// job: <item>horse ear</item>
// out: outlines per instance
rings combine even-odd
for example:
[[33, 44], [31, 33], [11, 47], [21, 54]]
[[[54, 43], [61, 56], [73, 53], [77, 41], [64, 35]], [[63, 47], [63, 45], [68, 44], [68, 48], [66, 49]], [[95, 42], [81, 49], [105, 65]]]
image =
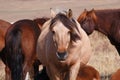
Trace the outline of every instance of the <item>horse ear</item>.
[[69, 9], [67, 13], [67, 17], [70, 18], [72, 18], [73, 14], [71, 9]]
[[51, 17], [53, 18], [57, 15], [56, 14], [53, 10], [54, 9], [50, 8]]
[[94, 7], [91, 11], [91, 13], [94, 13], [95, 9], [94, 11]]
[[84, 12], [87, 12], [87, 9], [85, 7]]

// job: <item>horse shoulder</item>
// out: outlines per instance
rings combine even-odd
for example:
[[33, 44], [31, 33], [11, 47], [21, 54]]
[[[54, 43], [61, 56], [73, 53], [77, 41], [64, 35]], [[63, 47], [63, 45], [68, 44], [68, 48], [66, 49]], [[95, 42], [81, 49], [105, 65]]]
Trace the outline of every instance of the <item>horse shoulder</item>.
[[82, 45], [81, 50], [81, 54], [82, 58], [81, 56], [81, 62], [85, 64], [87, 64], [93, 54], [91, 45], [90, 40], [88, 36], [85, 31], [80, 27], [82, 26], [79, 26], [80, 33], [81, 37]]
[[39, 36], [37, 43], [37, 54], [39, 58], [39, 59], [42, 63], [46, 65], [45, 63], [47, 62], [46, 59], [46, 51], [45, 53], [46, 50], [46, 46], [45, 48], [46, 44], [45, 44], [47, 40], [47, 35], [49, 31], [49, 29], [48, 24], [49, 26], [48, 22], [49, 24], [48, 20], [43, 26], [41, 30], [41, 34]]

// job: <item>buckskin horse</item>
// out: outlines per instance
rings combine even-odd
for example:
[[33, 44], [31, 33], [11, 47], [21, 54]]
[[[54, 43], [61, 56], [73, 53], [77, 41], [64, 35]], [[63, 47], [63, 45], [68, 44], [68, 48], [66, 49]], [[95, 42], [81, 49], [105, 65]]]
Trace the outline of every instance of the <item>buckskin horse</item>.
[[86, 8], [83, 13], [79, 16], [77, 20], [78, 20], [78, 21], [81, 25], [81, 27], [85, 30], [88, 35], [89, 35], [95, 30], [96, 30], [102, 33], [108, 37], [112, 45], [113, 44], [115, 46], [120, 56], [120, 9], [112, 9], [100, 10], [96, 10], [92, 9], [91, 11], [87, 11]]
[[87, 35], [81, 27], [79, 23], [73, 18], [72, 11], [70, 8], [69, 11], [65, 13], [61, 12], [60, 12], [56, 14], [51, 8], [51, 18], [47, 22], [46, 21], [42, 27], [41, 32], [41, 33], [38, 39], [37, 48], [38, 57], [42, 64], [46, 67], [47, 73], [50, 79], [51, 80], [76, 80], [77, 75], [79, 71], [80, 65], [81, 62], [85, 64], [88, 62], [92, 54], [91, 45], [90, 46], [90, 41]]
[[35, 58], [36, 58], [36, 46], [38, 37], [40, 33], [40, 31], [39, 27], [34, 21], [26, 19], [22, 20], [20, 20], [12, 24], [8, 30], [7, 31], [5, 38], [5, 47], [2, 51], [2, 57], [1, 57], [6, 66], [6, 80], [25, 80], [26, 74], [28, 72], [31, 70], [32, 66], [33, 63]]

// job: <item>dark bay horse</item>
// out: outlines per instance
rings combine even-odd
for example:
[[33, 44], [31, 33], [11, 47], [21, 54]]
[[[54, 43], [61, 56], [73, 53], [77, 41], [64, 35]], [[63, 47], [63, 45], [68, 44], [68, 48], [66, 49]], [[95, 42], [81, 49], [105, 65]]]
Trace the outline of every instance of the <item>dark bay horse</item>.
[[120, 9], [114, 9], [98, 10], [94, 10], [94, 9], [90, 11], [88, 11], [85, 9], [83, 13], [78, 17], [78, 21], [81, 25], [81, 27], [85, 30], [88, 35], [89, 35], [95, 30], [96, 30], [102, 33], [108, 37], [112, 45], [113, 44], [115, 46], [120, 56]]
[[38, 57], [39, 59], [46, 68], [48, 76], [49, 76], [50, 80], [76, 80], [77, 74], [79, 73], [80, 63], [82, 63], [86, 64], [89, 60], [92, 54], [91, 45], [90, 46], [90, 41], [87, 35], [81, 27], [79, 23], [73, 18], [72, 14], [72, 10], [70, 8], [69, 11], [66, 13], [61, 13], [61, 12], [57, 14], [52, 10], [51, 11], [51, 19], [44, 23], [43, 27], [42, 25], [41, 33], [38, 39], [37, 48]]
[[7, 31], [7, 30], [10, 26], [11, 24], [8, 22], [4, 20], [1, 20], [0, 18], [0, 53], [5, 46], [5, 35]]
[[34, 60], [36, 57], [36, 46], [38, 37], [40, 33], [40, 31], [39, 27], [34, 21], [26, 19], [22, 20], [20, 20], [12, 24], [8, 30], [7, 31], [5, 38], [5, 47], [2, 52], [2, 59], [6, 66], [6, 80], [25, 80], [26, 74], [28, 72], [31, 70]]

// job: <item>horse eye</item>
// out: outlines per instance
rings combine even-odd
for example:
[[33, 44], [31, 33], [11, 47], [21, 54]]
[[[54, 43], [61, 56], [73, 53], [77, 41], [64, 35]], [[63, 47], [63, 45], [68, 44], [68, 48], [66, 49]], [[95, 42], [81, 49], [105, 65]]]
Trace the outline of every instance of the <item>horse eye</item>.
[[72, 31], [68, 31], [68, 34], [72, 33], [70, 32]]
[[55, 34], [55, 31], [52, 31], [53, 34]]

